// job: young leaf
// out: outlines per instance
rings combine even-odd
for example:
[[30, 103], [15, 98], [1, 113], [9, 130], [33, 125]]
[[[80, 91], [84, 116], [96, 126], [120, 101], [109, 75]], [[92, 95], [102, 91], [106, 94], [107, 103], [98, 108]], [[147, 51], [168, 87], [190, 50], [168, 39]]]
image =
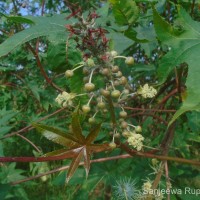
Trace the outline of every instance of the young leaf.
[[97, 137], [99, 132], [100, 132], [101, 126], [101, 124], [99, 124], [93, 129], [92, 129], [86, 139], [86, 143], [89, 144], [93, 142], [96, 138]]
[[190, 110], [194, 110], [199, 111], [200, 109], [200, 102], [199, 104], [200, 94], [199, 79], [200, 69], [199, 65], [200, 61], [199, 53], [200, 47], [200, 23], [193, 20], [189, 15], [182, 7], [178, 7], [178, 18], [175, 24], [177, 26], [172, 27], [164, 21], [160, 15], [159, 15], [155, 9], [153, 9], [155, 29], [159, 39], [164, 43], [170, 46], [171, 50], [159, 61], [158, 75], [160, 79], [160, 83], [163, 83], [165, 81], [169, 74], [174, 68], [176, 66], [184, 62], [188, 63], [188, 74], [186, 82], [187, 92], [187, 96], [180, 109], [175, 114], [173, 118], [170, 122], [170, 124], [176, 120], [179, 116], [186, 112]]
[[66, 180], [66, 182], [67, 184], [75, 172], [78, 167], [81, 160], [83, 156], [84, 152], [84, 148], [80, 148], [82, 149], [77, 153], [77, 155], [73, 160], [69, 168]]
[[87, 147], [85, 148], [84, 149], [84, 155], [83, 153], [84, 159], [84, 166], [86, 173], [86, 178], [87, 178], [89, 173], [90, 167], [90, 153]]
[[82, 130], [79, 119], [78, 111], [75, 111], [72, 116], [72, 121], [71, 126], [72, 124], [72, 130], [74, 137], [76, 137], [79, 141], [80, 142], [84, 142], [85, 140], [85, 138], [82, 134]]
[[78, 142], [76, 138], [73, 137], [73, 136], [66, 133], [58, 129], [53, 127], [40, 124], [33, 123], [32, 125], [41, 132], [43, 136], [52, 141], [58, 144], [62, 145], [66, 147], [70, 147], [74, 145], [74, 144]]

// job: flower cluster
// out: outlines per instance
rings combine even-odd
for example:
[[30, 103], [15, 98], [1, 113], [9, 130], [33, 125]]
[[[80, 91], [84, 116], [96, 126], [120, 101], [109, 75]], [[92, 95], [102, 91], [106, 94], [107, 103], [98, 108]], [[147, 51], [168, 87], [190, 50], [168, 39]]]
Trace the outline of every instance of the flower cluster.
[[63, 92], [57, 96], [57, 98], [55, 100], [58, 104], [64, 107], [68, 106], [72, 106], [73, 105], [73, 101], [72, 100], [75, 96], [76, 95], [72, 93], [68, 93], [64, 91], [65, 92]]
[[137, 92], [137, 94], [141, 95], [143, 98], [152, 98], [157, 94], [157, 90], [153, 88], [154, 87], [147, 85], [149, 84], [146, 84], [142, 87], [141, 85]]
[[143, 146], [143, 142], [144, 138], [142, 135], [135, 132], [130, 132], [130, 136], [128, 137], [127, 141], [129, 144], [130, 145], [137, 149], [137, 151], [140, 151], [141, 150]]

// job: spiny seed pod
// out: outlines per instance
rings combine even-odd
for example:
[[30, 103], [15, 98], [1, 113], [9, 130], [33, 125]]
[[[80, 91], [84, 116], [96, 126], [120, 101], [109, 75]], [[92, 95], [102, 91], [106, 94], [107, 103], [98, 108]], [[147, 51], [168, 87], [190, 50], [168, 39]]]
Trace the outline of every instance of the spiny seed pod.
[[92, 83], [86, 83], [84, 87], [86, 91], [90, 92], [94, 90], [95, 89], [95, 85]]
[[112, 143], [109, 143], [109, 145], [112, 149], [116, 148], [116, 144], [114, 142], [110, 142]]
[[85, 67], [83, 69], [83, 73], [84, 75], [88, 75], [90, 72], [91, 71], [87, 69], [89, 68]]
[[125, 118], [127, 117], [127, 112], [123, 111], [122, 111], [119, 113], [120, 117]]
[[99, 102], [97, 105], [98, 108], [103, 109], [107, 106], [106, 105], [104, 102]]
[[121, 77], [122, 76], [122, 72], [120, 71], [119, 70], [116, 74], [116, 77]]
[[90, 112], [91, 109], [90, 106], [86, 105], [83, 105], [82, 108], [83, 113], [85, 113], [85, 114], [89, 112]]
[[102, 69], [101, 73], [104, 75], [108, 76], [110, 74], [110, 70], [107, 68], [103, 68], [105, 69]]
[[117, 80], [114, 81], [114, 86], [119, 86], [120, 84], [121, 83]]
[[137, 126], [136, 125], [135, 130], [137, 133], [141, 133], [142, 131], [142, 130], [141, 126]]
[[90, 58], [89, 58], [86, 63], [88, 63], [86, 64], [90, 67], [94, 67], [95, 65], [94, 60]]
[[128, 65], [133, 65], [134, 63], [134, 58], [132, 57], [128, 57], [125, 59], [125, 63]]
[[120, 84], [122, 85], [126, 85], [127, 83], [127, 78], [124, 76], [123, 75], [120, 79]]
[[113, 65], [111, 69], [113, 73], [117, 73], [119, 71], [119, 67], [115, 65], [114, 67]]
[[110, 94], [111, 93], [107, 90], [103, 89], [100, 90], [101, 95], [105, 96], [103, 97], [108, 97]]
[[91, 124], [95, 124], [96, 122], [95, 118], [94, 117], [90, 117], [88, 120], [89, 123]]
[[65, 76], [68, 77], [68, 78], [73, 76], [74, 74], [72, 70], [68, 70], [65, 72]]
[[121, 123], [121, 127], [124, 129], [128, 127], [128, 123], [124, 121]]
[[111, 96], [114, 98], [119, 98], [119, 97], [121, 94], [122, 93], [118, 90], [114, 90], [111, 92]]

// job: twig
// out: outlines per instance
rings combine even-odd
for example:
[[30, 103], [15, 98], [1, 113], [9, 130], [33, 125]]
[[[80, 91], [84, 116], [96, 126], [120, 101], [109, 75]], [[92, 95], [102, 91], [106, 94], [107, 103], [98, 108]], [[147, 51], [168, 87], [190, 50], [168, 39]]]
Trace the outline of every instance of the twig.
[[141, 113], [137, 113], [129, 115], [129, 116], [134, 117], [139, 115], [146, 116], [150, 116], [165, 124], [167, 127], [168, 124], [169, 123], [160, 117], [150, 113], [146, 113], [140, 112]]
[[[39, 174], [35, 176], [24, 179], [14, 182], [11, 183], [11, 185], [15, 185], [25, 182], [39, 178], [46, 175], [52, 174], [58, 172], [63, 171], [69, 168], [71, 166], [67, 165], [69, 166], [60, 167], [53, 170], [51, 170], [47, 172]], [[121, 159], [131, 158], [133, 157], [128, 154], [124, 154], [124, 155], [115, 156], [106, 158], [101, 158], [93, 160], [91, 160], [91, 163], [95, 163], [108, 161], [112, 160]], [[84, 162], [80, 162], [79, 166], [84, 165]]]
[[[19, 134], [26, 131], [33, 129], [35, 128], [31, 126], [33, 125], [28, 125], [30, 126], [27, 126], [16, 132], [13, 132], [4, 136], [1, 138], [0, 139], [0, 140], [13, 136], [17, 134]], [[52, 116], [57, 114], [65, 109], [66, 108], [62, 108], [58, 110], [40, 119], [35, 122], [40, 122]]]
[[40, 153], [41, 153], [40, 149], [32, 142], [30, 140], [23, 136], [17, 133], [16, 135], [20, 137], [26, 141], [33, 146], [36, 150], [37, 151]]
[[125, 107], [122, 108], [129, 110], [143, 111], [158, 112], [164, 112], [169, 113], [167, 112], [172, 113], [176, 112], [176, 110], [168, 110], [162, 109], [164, 110], [160, 109], [153, 109], [139, 108]]
[[64, 91], [52, 82], [52, 81], [47, 75], [43, 67], [39, 57], [37, 53], [29, 43], [27, 43], [27, 45], [30, 50], [33, 54], [36, 60], [38, 66], [41, 72], [47, 83], [51, 85], [52, 87], [61, 92], [62, 92]]

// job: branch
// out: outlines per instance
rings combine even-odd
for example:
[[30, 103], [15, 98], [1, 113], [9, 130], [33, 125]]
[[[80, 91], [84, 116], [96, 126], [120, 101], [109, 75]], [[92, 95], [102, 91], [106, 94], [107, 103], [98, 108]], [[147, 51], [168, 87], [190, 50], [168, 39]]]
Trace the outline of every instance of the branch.
[[131, 149], [124, 144], [119, 142], [120, 141], [115, 141], [120, 147], [122, 149], [128, 153], [133, 156], [136, 156], [148, 158], [156, 158], [160, 160], [174, 161], [177, 162], [187, 164], [200, 166], [200, 162], [195, 160], [183, 159], [185, 158], [172, 157], [163, 155], [159, 155], [143, 152], [139, 152], [135, 150]]
[[49, 84], [54, 88], [60, 92], [62, 92], [64, 91], [52, 82], [52, 81], [47, 75], [43, 67], [39, 57], [37, 53], [29, 43], [27, 43], [27, 45], [30, 50], [33, 54], [36, 60], [37, 64], [37, 65], [39, 68], [43, 76], [48, 84]]
[[[67, 165], [69, 166], [60, 167], [53, 170], [47, 171], [49, 172], [42, 173], [32, 177], [27, 178], [14, 182], [10, 183], [11, 185], [15, 185], [25, 182], [39, 178], [43, 176], [52, 174], [58, 172], [66, 170], [71, 166]], [[91, 163], [95, 163], [109, 161], [111, 160], [122, 159], [130, 158], [133, 157], [128, 154], [124, 154], [124, 155], [115, 156], [106, 158], [101, 158], [93, 160], [91, 160]], [[79, 165], [80, 166], [84, 165], [84, 162], [80, 162]]]
[[[0, 138], [0, 140], [13, 136], [21, 133], [27, 131], [34, 129], [35, 128], [31, 126], [33, 125], [28, 125], [30, 126], [27, 126], [16, 132], [13, 132], [4, 136]], [[56, 114], [57, 114], [65, 109], [66, 108], [62, 108], [58, 110], [40, 119], [35, 122], [40, 122]]]

